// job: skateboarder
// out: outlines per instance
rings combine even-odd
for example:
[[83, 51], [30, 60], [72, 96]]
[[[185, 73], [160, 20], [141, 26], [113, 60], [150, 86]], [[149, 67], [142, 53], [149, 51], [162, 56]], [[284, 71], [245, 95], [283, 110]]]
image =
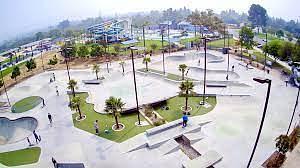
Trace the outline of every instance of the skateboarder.
[[52, 126], [52, 116], [49, 112], [48, 114], [48, 118], [51, 128]]
[[182, 126], [183, 128], [187, 126], [188, 118], [187, 114], [185, 112], [182, 118], [183, 120]]
[[27, 137], [27, 141], [30, 147], [31, 146], [32, 146], [31, 142], [29, 138], [30, 137]]
[[34, 135], [36, 142], [37, 145], [41, 140], [40, 135], [39, 137], [35, 131], [34, 129], [33, 134]]

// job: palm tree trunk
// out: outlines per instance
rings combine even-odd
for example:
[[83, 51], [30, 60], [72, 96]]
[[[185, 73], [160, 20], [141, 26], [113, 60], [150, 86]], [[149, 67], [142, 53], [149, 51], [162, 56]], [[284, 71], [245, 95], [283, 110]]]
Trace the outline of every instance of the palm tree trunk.
[[122, 65], [122, 71], [124, 75], [124, 65]]
[[148, 63], [146, 61], [146, 70], [148, 73]]
[[74, 98], [75, 96], [75, 91], [74, 87], [72, 87], [72, 92]]
[[184, 71], [182, 69], [182, 80], [184, 80]]
[[96, 72], [96, 76], [97, 80], [99, 79], [98, 74], [98, 72]]
[[77, 109], [79, 114], [80, 119], [82, 119], [82, 115], [81, 112], [80, 107], [81, 106], [77, 105]]
[[115, 116], [115, 120], [117, 129], [119, 129], [118, 117], [115, 115], [114, 118]]
[[185, 110], [187, 110], [188, 104], [188, 90], [186, 91], [185, 104]]

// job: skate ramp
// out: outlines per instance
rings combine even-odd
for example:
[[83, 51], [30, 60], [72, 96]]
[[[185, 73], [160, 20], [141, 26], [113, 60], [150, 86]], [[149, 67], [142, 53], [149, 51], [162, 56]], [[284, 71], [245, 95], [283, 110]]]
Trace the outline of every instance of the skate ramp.
[[3, 145], [17, 142], [22, 140], [31, 135], [34, 129], [35, 130], [36, 129], [38, 125], [38, 121], [34, 118], [30, 117], [24, 117], [13, 120], [3, 117], [0, 117], [0, 145]]

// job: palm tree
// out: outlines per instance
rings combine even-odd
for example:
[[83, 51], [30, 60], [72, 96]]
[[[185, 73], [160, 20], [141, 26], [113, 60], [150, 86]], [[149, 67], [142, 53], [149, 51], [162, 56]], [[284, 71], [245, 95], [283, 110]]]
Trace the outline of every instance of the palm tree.
[[180, 64], [178, 68], [178, 70], [182, 72], [182, 80], [184, 80], [184, 74], [187, 67], [187, 65], [185, 64]]
[[117, 129], [119, 129], [119, 125], [118, 118], [120, 117], [122, 110], [123, 106], [124, 108], [125, 103], [122, 102], [121, 98], [117, 98], [112, 96], [110, 97], [105, 102], [105, 111], [110, 113], [114, 116], [116, 124]]
[[98, 64], [94, 64], [92, 70], [93, 68], [93, 72], [95, 72], [97, 80], [99, 79], [98, 74], [100, 71], [100, 66]]
[[73, 79], [71, 79], [68, 83], [68, 87], [66, 88], [71, 89], [73, 96], [74, 98], [75, 96], [75, 90], [77, 83], [77, 81]]
[[143, 62], [146, 66], [146, 71], [148, 71], [148, 63], [152, 62], [151, 61], [150, 57], [144, 57]]
[[119, 62], [120, 66], [121, 64], [122, 70], [123, 75], [125, 72], [124, 68], [125, 64], [125, 62], [123, 60]]
[[82, 119], [82, 115], [80, 107], [81, 103], [81, 98], [77, 96], [76, 96], [71, 99], [70, 108], [72, 109], [76, 109], [74, 110], [78, 111], [79, 115], [79, 118]]
[[181, 94], [185, 96], [185, 110], [187, 110], [188, 106], [188, 97], [189, 97], [192, 90], [193, 90], [194, 86], [193, 82], [191, 82], [188, 80], [184, 81], [182, 81], [179, 87], [180, 91], [181, 89]]
[[285, 155], [285, 154], [290, 148], [290, 138], [286, 135], [279, 135], [281, 136], [277, 137], [275, 141], [276, 141], [276, 147], [281, 154]]

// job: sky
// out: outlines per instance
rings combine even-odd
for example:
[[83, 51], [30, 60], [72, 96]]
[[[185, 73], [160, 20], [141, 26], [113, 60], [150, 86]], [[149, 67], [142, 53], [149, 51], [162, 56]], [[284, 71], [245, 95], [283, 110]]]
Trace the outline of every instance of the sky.
[[160, 10], [170, 8], [177, 8], [186, 7], [192, 9], [212, 9], [218, 13], [223, 10], [229, 9], [233, 9], [239, 12], [247, 12], [252, 3], [259, 4], [267, 10], [269, 16], [281, 17], [288, 20], [293, 19], [300, 19], [300, 13], [299, 8], [300, 4], [300, 0], [0, 0], [0, 42], [9, 38], [11, 38], [24, 33], [54, 25], [65, 19], [74, 20], [84, 19], [88, 17], [92, 17], [118, 14], [122, 14], [130, 12], [137, 12], [155, 10]]

